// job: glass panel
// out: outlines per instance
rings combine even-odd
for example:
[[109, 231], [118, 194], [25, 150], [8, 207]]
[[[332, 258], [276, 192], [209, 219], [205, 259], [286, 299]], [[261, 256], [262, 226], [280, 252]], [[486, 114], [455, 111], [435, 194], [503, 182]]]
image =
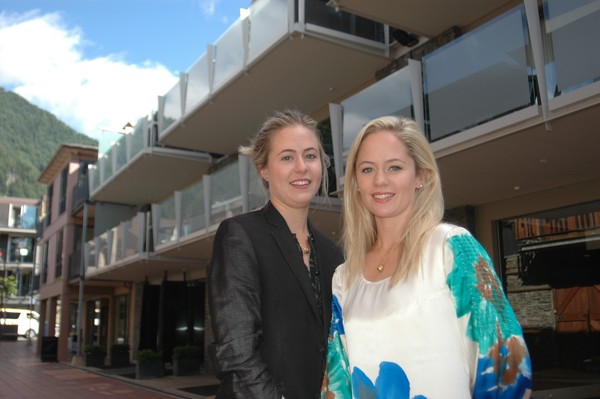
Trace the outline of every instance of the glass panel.
[[100, 185], [100, 171], [99, 171], [97, 163], [96, 163], [89, 166], [89, 173], [90, 173], [92, 177], [91, 182], [90, 193], [94, 192]]
[[9, 223], [9, 218], [10, 204], [0, 204], [0, 227], [8, 227]]
[[393, 115], [414, 118], [413, 111], [413, 102], [410, 85], [409, 67], [407, 67], [388, 76], [342, 102], [343, 112], [343, 150], [344, 164], [346, 159], [347, 153], [354, 139], [362, 127], [370, 120], [374, 118], [386, 115]]
[[110, 264], [109, 250], [108, 243], [109, 232], [107, 231], [96, 238], [95, 244], [98, 255], [97, 267], [102, 267], [106, 266]]
[[6, 257], [7, 262], [16, 262], [31, 263], [33, 260], [33, 238], [29, 237], [13, 237], [9, 236], [7, 248], [7, 252]]
[[114, 144], [115, 150], [116, 161], [115, 172], [119, 171], [121, 167], [127, 163], [126, 142], [127, 136], [122, 134], [122, 137]]
[[164, 131], [173, 123], [181, 118], [181, 94], [180, 96], [181, 85], [179, 81], [164, 97], [164, 107], [162, 117], [162, 122], [160, 127], [160, 131]]
[[158, 245], [174, 241], [177, 239], [176, 224], [175, 202], [175, 198], [173, 195], [159, 204], [158, 233]]
[[100, 162], [101, 166], [103, 169], [104, 173], [103, 178], [100, 184], [104, 184], [109, 180], [113, 173], [112, 164], [112, 146], [111, 148], [103, 157]]
[[260, 208], [266, 203], [268, 196], [268, 192], [266, 187], [264, 186], [263, 181], [255, 167], [253, 165], [249, 165], [249, 210]]
[[131, 156], [132, 158], [140, 152], [141, 152], [144, 147], [144, 143], [146, 136], [147, 132], [145, 130], [147, 126], [144, 117], [137, 122], [131, 135]]
[[21, 228], [26, 229], [34, 229], [36, 226], [37, 213], [38, 207], [34, 205], [22, 205], [21, 208]]
[[237, 160], [216, 171], [211, 175], [211, 223], [217, 223], [227, 218], [242, 212], [242, 207], [240, 183], [239, 168]]
[[529, 73], [531, 69], [528, 64], [529, 47], [526, 38], [525, 18], [523, 8], [519, 7], [448, 44], [423, 58], [424, 85], [426, 108], [426, 124], [432, 141], [472, 127], [532, 104], [535, 99], [530, 93], [531, 78]]
[[87, 242], [85, 246], [86, 250], [86, 267], [96, 267], [96, 244], [95, 240], [90, 240], [92, 241]]
[[262, 0], [253, 4], [250, 8], [250, 17], [249, 61], [256, 59], [260, 55], [270, 46], [278, 40], [288, 32], [288, 0]]
[[238, 19], [217, 41], [215, 47], [214, 85], [213, 89], [216, 90], [229, 81], [231, 77], [242, 70], [243, 66], [243, 40], [241, 26], [241, 20]]
[[130, 256], [138, 254], [141, 247], [141, 240], [144, 239], [140, 235], [143, 230], [144, 217], [144, 213], [138, 213], [135, 217], [123, 223], [123, 235], [124, 244], [123, 246], [124, 250], [123, 257], [126, 258]]
[[124, 230], [123, 223], [121, 223], [112, 229], [113, 233], [113, 238], [111, 251], [113, 260], [118, 261], [124, 258], [123, 248]]
[[204, 198], [203, 181], [201, 180], [182, 192], [182, 236], [185, 236], [206, 227], [204, 207]]
[[600, 0], [545, 0], [545, 29], [548, 41], [552, 46], [553, 58], [548, 66], [549, 71], [548, 82], [548, 90], [551, 97], [591, 83], [600, 80], [600, 48], [597, 43], [600, 36]]
[[189, 70], [188, 75], [186, 98], [185, 111], [186, 113], [193, 109], [205, 99], [206, 99], [209, 93], [209, 78], [207, 53], [203, 54]]
[[349, 13], [341, 10], [337, 11], [334, 7], [327, 6], [325, 1], [320, 0], [305, 0], [305, 17], [306, 23], [308, 23], [371, 40], [384, 43], [384, 30], [382, 24]]

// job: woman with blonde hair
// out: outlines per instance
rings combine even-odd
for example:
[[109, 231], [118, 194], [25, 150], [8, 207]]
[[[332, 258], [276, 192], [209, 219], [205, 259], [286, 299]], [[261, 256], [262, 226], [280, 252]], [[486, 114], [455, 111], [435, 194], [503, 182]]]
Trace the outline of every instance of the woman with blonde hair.
[[344, 183], [344, 237], [345, 263], [336, 270], [333, 279], [333, 313], [328, 346], [328, 370], [324, 383], [324, 398], [527, 398], [531, 391], [531, 365], [521, 328], [506, 297], [487, 253], [466, 229], [442, 222], [444, 207], [439, 171], [433, 154], [419, 126], [410, 119], [387, 116], [372, 120], [360, 131], [349, 152]]

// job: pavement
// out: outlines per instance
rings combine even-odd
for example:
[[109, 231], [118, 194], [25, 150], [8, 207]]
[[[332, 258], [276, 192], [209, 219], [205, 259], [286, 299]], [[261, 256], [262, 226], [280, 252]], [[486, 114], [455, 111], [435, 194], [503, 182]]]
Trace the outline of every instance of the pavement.
[[[138, 380], [134, 378], [135, 370], [133, 366], [125, 368], [95, 368], [78, 366], [72, 363], [52, 362], [42, 361], [40, 356], [35, 353], [36, 342], [29, 346], [26, 340], [0, 341], [0, 399], [96, 399], [100, 398], [115, 399], [157, 399], [172, 398], [195, 399], [213, 399], [219, 381], [212, 375], [172, 376], [167, 372], [163, 378]], [[533, 381], [534, 389], [531, 399], [600, 399], [600, 370], [587, 371], [583, 370], [555, 369], [534, 371]]]
[[196, 399], [213, 399], [218, 382], [215, 377], [202, 375], [184, 376], [167, 375], [161, 378], [138, 380], [134, 378], [135, 371], [134, 367], [119, 369], [86, 368], [67, 363], [42, 361], [40, 356], [35, 353], [36, 342], [29, 346], [25, 339], [14, 341], [0, 341], [0, 399], [96, 399], [100, 398], [115, 399], [156, 399], [173, 398]]

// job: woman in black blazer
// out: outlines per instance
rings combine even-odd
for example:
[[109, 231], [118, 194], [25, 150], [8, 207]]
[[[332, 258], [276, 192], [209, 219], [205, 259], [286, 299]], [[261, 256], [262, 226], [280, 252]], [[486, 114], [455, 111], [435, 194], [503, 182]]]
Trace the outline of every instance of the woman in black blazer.
[[340, 248], [312, 226], [308, 218], [310, 202], [320, 188], [326, 193], [328, 159], [324, 152], [314, 120], [298, 111], [288, 110], [276, 113], [265, 122], [249, 146], [240, 148], [240, 152], [251, 157], [269, 190], [269, 201], [263, 209], [233, 217], [221, 223], [215, 237], [213, 255], [208, 272], [209, 305], [215, 339], [209, 350], [221, 383], [216, 399], [242, 398], [247, 399], [308, 399], [319, 398], [324, 369], [329, 324], [331, 317], [331, 280], [334, 270], [343, 260]]

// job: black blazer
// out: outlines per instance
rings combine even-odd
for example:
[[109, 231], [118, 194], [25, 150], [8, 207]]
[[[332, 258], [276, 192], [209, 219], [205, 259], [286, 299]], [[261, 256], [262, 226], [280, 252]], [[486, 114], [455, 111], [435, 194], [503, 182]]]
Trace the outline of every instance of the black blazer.
[[222, 221], [215, 236], [212, 259], [208, 271], [209, 306], [215, 341], [209, 348], [212, 360], [221, 384], [216, 398], [271, 399], [305, 399], [318, 398], [323, 377], [329, 325], [331, 317], [331, 281], [334, 270], [343, 260], [340, 247], [309, 224], [309, 229], [314, 239], [321, 276], [324, 316], [320, 317], [307, 269], [295, 239], [282, 216], [269, 202], [264, 208]]

